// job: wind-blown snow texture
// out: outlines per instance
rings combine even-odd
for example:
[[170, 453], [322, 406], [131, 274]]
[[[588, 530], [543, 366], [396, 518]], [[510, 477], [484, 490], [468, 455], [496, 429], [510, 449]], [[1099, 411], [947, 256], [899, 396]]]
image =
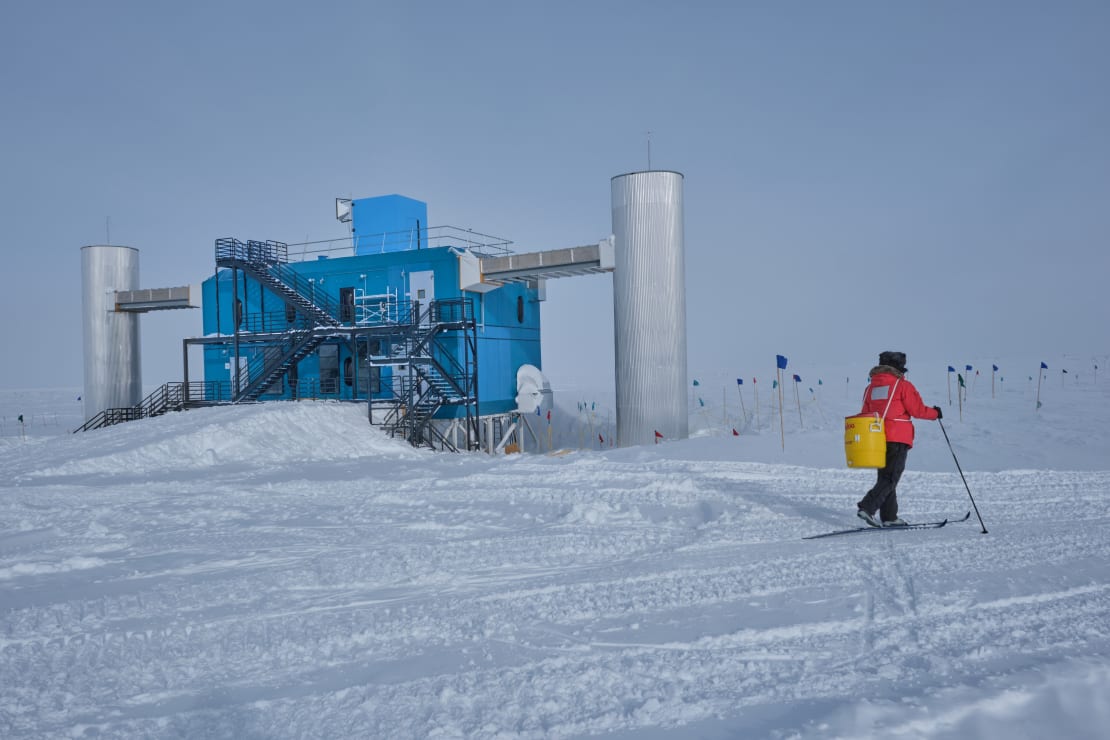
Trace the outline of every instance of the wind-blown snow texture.
[[[843, 467], [840, 417], [857, 410], [862, 385], [795, 398], [787, 392], [785, 450], [764, 395], [761, 422], [741, 421], [736, 386], [704, 379], [696, 392], [717, 394], [693, 405], [693, 439], [648, 447], [492, 457], [417, 451], [368, 427], [360, 406], [305, 402], [191, 411], [73, 436], [74, 393], [6, 392], [0, 462], [0, 737], [321, 738], [553, 738], [603, 735], [614, 738], [857, 737], [953, 738], [1106, 737], [1110, 717], [1110, 379], [1046, 378], [1041, 412], [1035, 411], [1031, 383], [990, 398], [989, 378], [980, 378], [959, 419], [941, 381], [921, 390], [946, 410], [945, 423], [990, 533], [981, 535], [977, 518], [941, 529], [802, 541], [801, 536], [855, 524], [854, 505], [874, 474]], [[919, 520], [962, 515], [971, 506], [937, 424], [923, 421], [900, 492], [904, 517]], [[562, 402], [557, 444], [595, 443], [602, 423]], [[12, 419], [32, 407], [37, 415], [22, 438]]]

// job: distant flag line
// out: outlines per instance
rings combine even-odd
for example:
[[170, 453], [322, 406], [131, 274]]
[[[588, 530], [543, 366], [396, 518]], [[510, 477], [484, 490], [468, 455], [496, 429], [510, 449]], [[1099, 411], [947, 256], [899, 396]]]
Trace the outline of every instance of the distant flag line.
[[[744, 425], [748, 424], [757, 431], [760, 427], [761, 401], [756, 377], [734, 377], [741, 416], [741, 423], [729, 422], [735, 418], [729, 408], [727, 384], [722, 387], [722, 405], [719, 411], [714, 403], [708, 403], [700, 389], [704, 384], [700, 378], [691, 379], [691, 387], [700, 390], [691, 394], [692, 410], [705, 417], [707, 425], [711, 425], [725, 434], [737, 437], [744, 435]], [[785, 451], [785, 382], [792, 381], [800, 428], [805, 428], [805, 413], [802, 408], [801, 397], [805, 389], [811, 394], [808, 403], [816, 404], [823, 420], [825, 416], [820, 406], [820, 390], [823, 385], [823, 378], [806, 385], [800, 373], [788, 372], [789, 360], [785, 355], [775, 354], [776, 370], [771, 383], [772, 399], [771, 420], [775, 412], [774, 403], [778, 404], [781, 448]], [[946, 365], [946, 384], [949, 405], [952, 405], [952, 375], [956, 376], [956, 386], [960, 420], [963, 421], [963, 404], [974, 394], [979, 376], [986, 374], [985, 365], [977, 369], [972, 363], [966, 363], [962, 366]], [[997, 362], [990, 362], [991, 399], [995, 399], [1004, 388], [1005, 378]], [[1047, 377], [1048, 363], [1041, 361], [1035, 397], [1038, 411], [1043, 405], [1041, 390]], [[755, 399], [754, 416], [748, 417], [744, 387], [750, 382]], [[1076, 378], [1077, 384], [1081, 379], [1073, 369], [1061, 368], [1062, 387], [1066, 387], [1066, 375]], [[846, 394], [850, 394], [851, 374], [845, 377]], [[655, 429], [655, 442], [663, 441], [664, 435]], [[1094, 361], [1091, 366], [1095, 374], [1100, 367]]]

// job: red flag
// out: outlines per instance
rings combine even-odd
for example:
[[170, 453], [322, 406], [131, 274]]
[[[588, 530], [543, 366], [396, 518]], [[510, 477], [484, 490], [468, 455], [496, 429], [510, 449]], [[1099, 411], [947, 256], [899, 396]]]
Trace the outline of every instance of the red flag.
[[738, 431], [734, 428], [733, 427], [732, 432], [733, 436], [739, 436], [739, 435]]
[[655, 438], [658, 439], [662, 439], [663, 435], [656, 430], [654, 433]]
[[549, 422], [551, 421], [551, 411], [549, 410], [546, 415], [548, 423]]
[[602, 435], [599, 433], [598, 437], [599, 441], [599, 443], [604, 444], [604, 440]]

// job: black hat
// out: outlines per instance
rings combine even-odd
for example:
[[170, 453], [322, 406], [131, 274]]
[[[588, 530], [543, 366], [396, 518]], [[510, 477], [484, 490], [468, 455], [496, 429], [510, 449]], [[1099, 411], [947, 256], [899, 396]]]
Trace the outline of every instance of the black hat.
[[888, 351], [880, 352], [879, 359], [879, 364], [889, 366], [894, 368], [900, 372], [904, 373], [907, 369], [905, 365], [906, 361], [906, 355], [902, 352]]

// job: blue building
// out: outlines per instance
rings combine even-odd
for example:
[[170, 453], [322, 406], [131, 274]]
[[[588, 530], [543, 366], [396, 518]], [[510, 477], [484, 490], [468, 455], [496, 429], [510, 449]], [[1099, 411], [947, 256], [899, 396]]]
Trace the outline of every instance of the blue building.
[[281, 242], [225, 238], [216, 240], [216, 273], [202, 284], [204, 337], [186, 340], [186, 344], [202, 345], [206, 401], [258, 401], [312, 397], [367, 401], [372, 423], [381, 423], [414, 443], [448, 447], [445, 430], [454, 421], [464, 429], [469, 444], [478, 437], [478, 419], [515, 410], [517, 370], [525, 364], [541, 368], [540, 319], [542, 280], [490, 284], [482, 281], [481, 260], [508, 254], [508, 242], [448, 227], [427, 228], [427, 204], [398, 194], [350, 201], [351, 242], [338, 248], [292, 250]]

